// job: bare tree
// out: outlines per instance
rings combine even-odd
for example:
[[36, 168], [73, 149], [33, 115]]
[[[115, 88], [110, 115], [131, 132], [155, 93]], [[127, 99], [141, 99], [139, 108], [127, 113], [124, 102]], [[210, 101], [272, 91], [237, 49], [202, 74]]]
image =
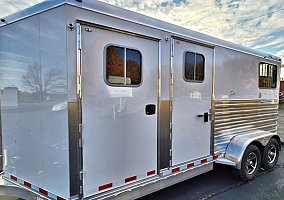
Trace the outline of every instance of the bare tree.
[[35, 63], [35, 64], [29, 66], [26, 73], [22, 76], [22, 80], [24, 87], [25, 87], [31, 91], [31, 92], [40, 94], [44, 99], [46, 95], [46, 94], [58, 90], [67, 88], [64, 82], [65, 78], [63, 77], [63, 73], [61, 70], [55, 69], [51, 69], [46, 73], [44, 74], [39, 64]]

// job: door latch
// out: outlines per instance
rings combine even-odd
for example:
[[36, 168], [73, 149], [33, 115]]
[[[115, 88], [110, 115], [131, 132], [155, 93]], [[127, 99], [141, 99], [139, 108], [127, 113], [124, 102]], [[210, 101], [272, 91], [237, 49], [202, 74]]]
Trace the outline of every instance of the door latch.
[[198, 115], [197, 117], [200, 117], [198, 118], [204, 117], [204, 122], [208, 122], [209, 120], [209, 114], [210, 113], [206, 112], [202, 115]]
[[156, 106], [153, 104], [148, 104], [150, 105], [146, 105], [145, 111], [146, 115], [154, 115], [156, 112]]

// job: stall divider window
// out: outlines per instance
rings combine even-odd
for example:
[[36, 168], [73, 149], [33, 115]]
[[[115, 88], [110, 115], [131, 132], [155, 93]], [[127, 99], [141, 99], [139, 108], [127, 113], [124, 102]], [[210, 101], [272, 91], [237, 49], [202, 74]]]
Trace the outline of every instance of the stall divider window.
[[139, 50], [131, 49], [130, 48], [111, 45], [109, 45], [106, 49], [106, 83], [112, 86], [137, 86], [141, 85], [142, 81], [142, 56]]

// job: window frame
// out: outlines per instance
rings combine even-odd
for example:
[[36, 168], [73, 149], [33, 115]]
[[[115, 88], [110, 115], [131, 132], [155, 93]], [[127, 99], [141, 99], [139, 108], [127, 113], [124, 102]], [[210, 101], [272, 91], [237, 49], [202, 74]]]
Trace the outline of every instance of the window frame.
[[[198, 83], [203, 83], [205, 81], [206, 77], [205, 73], [206, 71], [206, 60], [205, 56], [201, 53], [191, 51], [187, 50], [185, 52], [184, 50], [183, 61], [183, 68], [182, 72], [183, 74], [183, 78], [185, 82]], [[186, 53], [192, 53], [197, 55], [197, 54], [203, 57], [204, 61], [203, 70], [204, 68], [204, 79], [202, 81], [198, 80], [190, 80], [185, 77], [185, 70], [186, 66], [185, 68], [186, 60]], [[195, 72], [196, 66], [194, 69], [194, 79], [195, 77]], [[195, 57], [195, 61], [196, 63], [196, 59]]]
[[[141, 51], [136, 48], [122, 45], [111, 43], [109, 44], [108, 44], [104, 47], [103, 60], [103, 77], [104, 81], [108, 86], [115, 87], [127, 87], [136, 88], [140, 87], [143, 83], [143, 66], [142, 68], [143, 61], [143, 57]], [[128, 85], [120, 84], [122, 85], [110, 83], [107, 79], [107, 48], [109, 47], [113, 47], [124, 48], [125, 55], [124, 59], [128, 58], [127, 57], [126, 53], [128, 48], [128, 50], [133, 50], [138, 52], [140, 56], [141, 59], [140, 60], [141, 78], [141, 80], [140, 84], [136, 85]], [[125, 61], [125, 66], [126, 64], [126, 59]], [[126, 75], [126, 72], [123, 73]]]
[[[259, 61], [258, 70], [258, 88], [260, 89], [269, 90], [273, 90], [277, 89], [278, 75], [279, 71], [278, 73], [278, 68], [276, 64], [268, 63], [270, 62], [261, 61], [260, 63]], [[266, 64], [276, 67], [277, 74], [276, 75], [276, 83], [275, 87], [260, 87], [260, 68], [261, 64]], [[273, 73], [272, 76], [273, 78]]]

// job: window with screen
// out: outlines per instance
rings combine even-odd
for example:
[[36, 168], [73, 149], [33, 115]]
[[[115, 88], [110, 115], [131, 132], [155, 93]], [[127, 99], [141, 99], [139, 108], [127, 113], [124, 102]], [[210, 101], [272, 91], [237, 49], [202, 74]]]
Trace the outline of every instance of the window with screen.
[[205, 62], [205, 57], [201, 54], [190, 52], [186, 52], [185, 55], [185, 64], [184, 77], [186, 81], [197, 82], [201, 82], [204, 80]]
[[115, 46], [108, 46], [106, 50], [106, 80], [108, 84], [115, 86], [138, 86], [141, 84], [142, 80], [142, 58], [141, 53], [137, 50], [132, 49], [123, 47]]
[[277, 84], [277, 66], [275, 65], [264, 63], [260, 63], [259, 68], [259, 88], [269, 89], [270, 88], [276, 88]]

